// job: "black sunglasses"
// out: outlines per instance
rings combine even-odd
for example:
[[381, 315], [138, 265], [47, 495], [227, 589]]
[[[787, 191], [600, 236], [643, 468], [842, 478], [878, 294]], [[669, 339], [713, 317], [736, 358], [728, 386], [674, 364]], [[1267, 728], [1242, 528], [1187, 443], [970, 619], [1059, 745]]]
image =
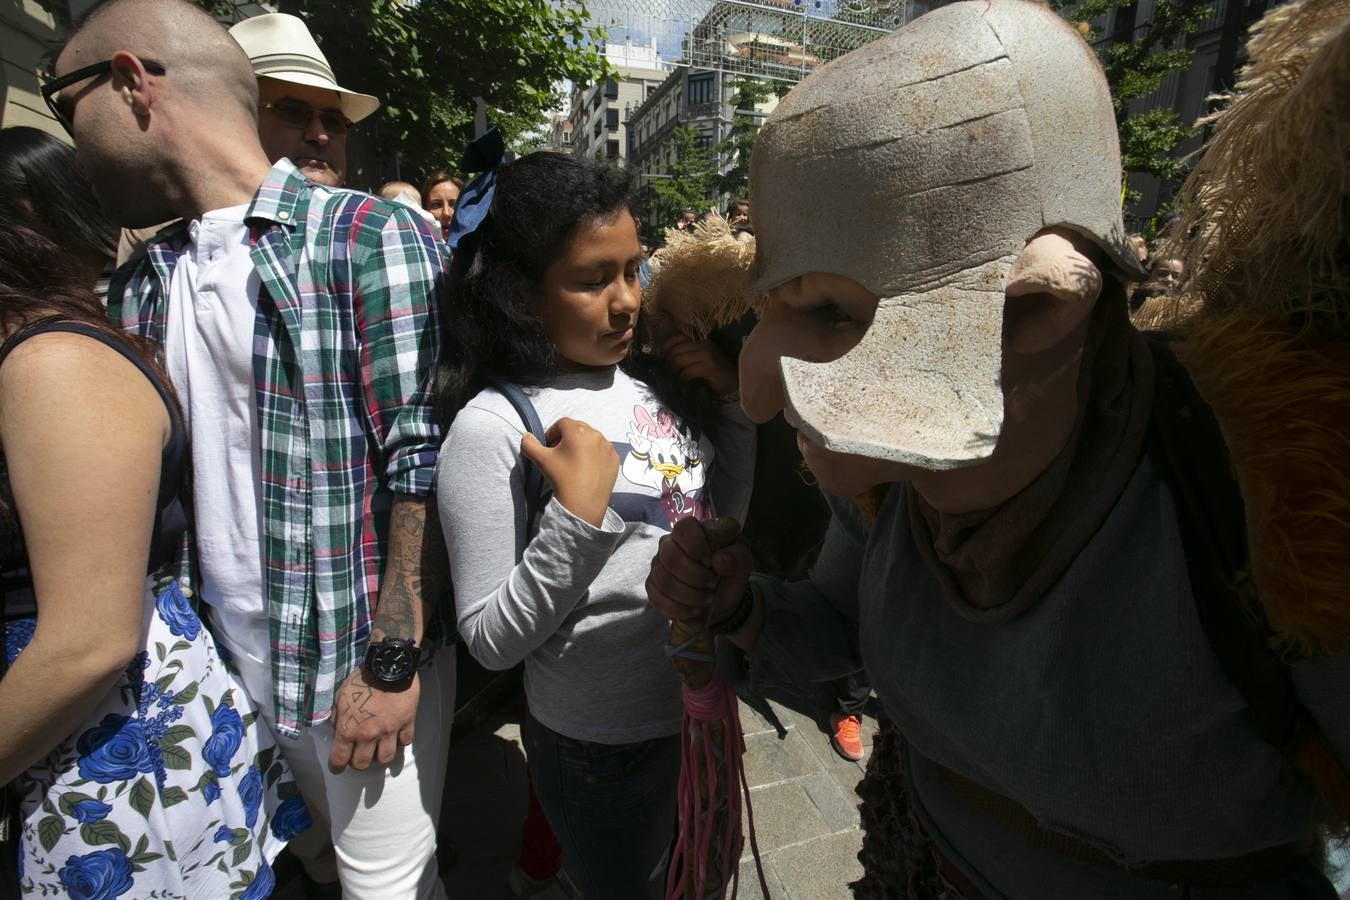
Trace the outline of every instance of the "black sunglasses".
[[[80, 81], [95, 77], [102, 77], [112, 70], [112, 59], [78, 69], [63, 76], [49, 78], [40, 89], [44, 100], [55, 118], [73, 138], [73, 131], [69, 100], [63, 101], [59, 94], [62, 89]], [[141, 58], [140, 63], [153, 75], [162, 76], [166, 74], [166, 68], [160, 63]]]

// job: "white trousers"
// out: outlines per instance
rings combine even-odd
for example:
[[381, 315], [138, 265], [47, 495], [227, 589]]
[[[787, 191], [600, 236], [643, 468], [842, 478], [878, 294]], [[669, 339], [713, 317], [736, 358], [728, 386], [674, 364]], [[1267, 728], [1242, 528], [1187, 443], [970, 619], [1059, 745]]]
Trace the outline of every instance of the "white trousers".
[[[323, 882], [340, 881], [345, 899], [354, 900], [442, 900], [447, 896], [438, 873], [435, 850], [453, 715], [455, 691], [455, 646], [437, 649], [434, 659], [419, 670], [420, 696], [413, 743], [401, 749], [391, 764], [382, 768], [377, 762], [363, 773], [349, 768], [336, 775], [327, 766], [335, 732], [328, 722], [304, 729], [298, 740], [277, 736], [277, 743], [313, 816], [315, 826], [292, 840], [289, 846], [313, 879]], [[232, 653], [245, 688], [269, 726], [275, 728], [270, 659], [235, 643], [227, 633], [223, 639]], [[260, 642], [248, 641], [256, 651]]]

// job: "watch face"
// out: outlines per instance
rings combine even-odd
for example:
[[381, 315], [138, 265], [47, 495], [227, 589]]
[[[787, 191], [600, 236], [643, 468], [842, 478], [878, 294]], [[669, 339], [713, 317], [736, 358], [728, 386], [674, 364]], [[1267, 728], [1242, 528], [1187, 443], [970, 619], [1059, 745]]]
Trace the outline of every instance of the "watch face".
[[400, 643], [374, 647], [370, 655], [369, 667], [376, 678], [384, 682], [396, 682], [409, 677], [413, 672], [416, 662], [412, 650], [408, 645]]

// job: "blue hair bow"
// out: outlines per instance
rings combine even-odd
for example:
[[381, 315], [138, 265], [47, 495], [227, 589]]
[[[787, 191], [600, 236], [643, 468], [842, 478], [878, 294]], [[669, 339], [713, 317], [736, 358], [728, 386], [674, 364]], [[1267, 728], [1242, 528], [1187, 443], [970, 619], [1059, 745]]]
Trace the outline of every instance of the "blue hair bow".
[[468, 144], [462, 166], [463, 171], [479, 173], [460, 193], [446, 243], [451, 250], [456, 249], [461, 241], [476, 230], [486, 218], [490, 209], [499, 170], [505, 151], [504, 144], [499, 127], [494, 126]]

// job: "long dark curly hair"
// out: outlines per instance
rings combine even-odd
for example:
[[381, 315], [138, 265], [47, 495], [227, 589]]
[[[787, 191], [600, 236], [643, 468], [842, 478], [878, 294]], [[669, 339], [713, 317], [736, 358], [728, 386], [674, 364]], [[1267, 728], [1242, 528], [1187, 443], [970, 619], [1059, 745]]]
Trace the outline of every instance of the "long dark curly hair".
[[[553, 152], [539, 151], [502, 166], [487, 219], [454, 250], [446, 292], [445, 337], [438, 381], [437, 414], [445, 430], [468, 401], [495, 379], [529, 386], [542, 383], [558, 373], [559, 356], [539, 317], [530, 311], [526, 301], [578, 225], [611, 220], [616, 213], [632, 215], [635, 189], [632, 175], [616, 167]], [[644, 383], [672, 412], [708, 433], [714, 433], [719, 402], [705, 382], [683, 382], [664, 357], [655, 351], [643, 316], [639, 315], [629, 355], [618, 365], [627, 374]]]

